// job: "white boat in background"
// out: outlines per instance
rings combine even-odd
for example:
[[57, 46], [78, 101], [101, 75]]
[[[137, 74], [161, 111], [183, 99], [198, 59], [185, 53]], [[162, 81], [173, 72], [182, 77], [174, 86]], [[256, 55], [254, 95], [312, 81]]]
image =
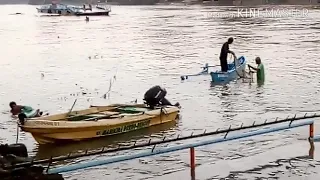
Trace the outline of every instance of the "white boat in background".
[[111, 11], [111, 8], [106, 2], [102, 3], [99, 2], [96, 6], [92, 7], [90, 3], [87, 7], [85, 4], [82, 6], [78, 6], [62, 4], [57, 1], [59, 0], [53, 0], [51, 4], [47, 4], [40, 6], [42, 7], [37, 8], [38, 13], [54, 15], [66, 15], [85, 16], [108, 16]]

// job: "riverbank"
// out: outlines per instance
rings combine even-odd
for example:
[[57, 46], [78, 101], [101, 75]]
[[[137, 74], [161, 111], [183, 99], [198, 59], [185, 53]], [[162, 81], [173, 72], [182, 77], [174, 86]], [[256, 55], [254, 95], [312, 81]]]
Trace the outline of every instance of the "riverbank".
[[[88, 23], [82, 17], [51, 17], [38, 15], [34, 6], [26, 5], [12, 6], [0, 6], [0, 24], [0, 38], [7, 44], [2, 47], [2, 58], [0, 62], [1, 82], [0, 126], [2, 133], [0, 140], [4, 142], [16, 142], [17, 126], [15, 119], [10, 118], [10, 101], [40, 109], [51, 114], [67, 112], [77, 98], [74, 110], [86, 108], [92, 105], [103, 105], [111, 103], [126, 103], [136, 99], [142, 103], [143, 94], [153, 85], [158, 84], [166, 88], [168, 100], [181, 103], [182, 119], [176, 124], [160, 129], [150, 129], [134, 134], [126, 134], [118, 138], [105, 138], [95, 142], [79, 143], [70, 146], [48, 147], [39, 146], [29, 133], [19, 132], [19, 142], [26, 144], [30, 154], [46, 159], [52, 155], [66, 155], [70, 152], [88, 149], [98, 149], [102, 146], [113, 147], [129, 143], [159, 139], [195, 134], [214, 131], [218, 128], [227, 128], [231, 125], [250, 124], [272, 120], [307, 113], [319, 113], [319, 83], [320, 61], [315, 61], [319, 55], [320, 42], [319, 35], [320, 11], [311, 9], [306, 16], [281, 17], [227, 17], [228, 13], [237, 11], [237, 7], [176, 6], [172, 5], [160, 6], [118, 6], [112, 7], [113, 14], [108, 17], [92, 17]], [[65, 179], [150, 179], [188, 166], [190, 162], [190, 155], [188, 150], [179, 152], [77, 171], [63, 174]], [[255, 82], [250, 84], [239, 81], [231, 83], [226, 86], [210, 87], [210, 77], [206, 76], [193, 77], [182, 83], [180, 79], [181, 75], [199, 72], [204, 64], [218, 65], [221, 46], [230, 37], [234, 37], [234, 43], [229, 47], [238, 56], [244, 55], [248, 60], [248, 64], [255, 65], [254, 57], [259, 56], [264, 64], [266, 76], [265, 84], [260, 86]], [[307, 137], [308, 132], [307, 127], [248, 139], [239, 142], [230, 142], [208, 147], [196, 148], [196, 164], [204, 164], [238, 156], [238, 152], [250, 156], [252, 151], [267, 152], [274, 148]], [[108, 157], [105, 155], [82, 158], [66, 161], [65, 165]], [[258, 168], [255, 170], [267, 179], [270, 175], [259, 169], [260, 163], [249, 165]], [[279, 157], [258, 156], [262, 164], [268, 160], [273, 161]], [[304, 148], [307, 154], [308, 147], [301, 147], [297, 144], [293, 144], [288, 151]], [[104, 98], [104, 94], [109, 91], [110, 81], [113, 82], [109, 98]], [[317, 173], [304, 168], [302, 172], [318, 175]], [[273, 171], [284, 171], [283, 167], [274, 166]], [[223, 172], [223, 168], [216, 165], [214, 171]], [[318, 123], [315, 127], [315, 134], [319, 134]], [[246, 174], [251, 178], [241, 178], [251, 180], [255, 175]], [[308, 167], [302, 162], [296, 162], [301, 166]], [[22, 15], [9, 15], [20, 11]], [[273, 152], [285, 156], [286, 152]], [[297, 174], [292, 174], [296, 178], [302, 178]]]
[[[165, 5], [165, 4], [169, 5], [173, 3], [181, 3], [186, 5], [199, 4], [209, 5], [216, 6], [234, 6], [232, 5], [241, 6], [246, 6], [269, 5], [320, 5], [320, 0], [312, 0], [308, 1], [302, 0], [289, 0], [285, 1], [279, 0], [214, 0], [210, 1], [204, 0], [108, 0], [108, 3], [112, 5], [154, 5], [158, 4]], [[1, 5], [8, 4], [8, 5], [13, 4], [20, 4], [41, 5], [47, 3], [47, 4], [51, 3], [51, 0], [46, 0], [45, 2], [42, 0], [5, 0], [0, 2]], [[65, 4], [77, 5], [81, 5], [85, 3], [87, 3], [87, 1], [81, 0], [66, 0], [61, 2]], [[93, 0], [91, 4], [97, 4], [98, 0]]]

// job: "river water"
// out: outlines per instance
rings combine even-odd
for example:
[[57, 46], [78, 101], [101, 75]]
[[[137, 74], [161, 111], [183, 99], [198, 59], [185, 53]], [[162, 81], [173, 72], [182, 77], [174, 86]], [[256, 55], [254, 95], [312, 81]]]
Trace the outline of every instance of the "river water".
[[[57, 147], [47, 146], [38, 146], [30, 134], [19, 132], [19, 141], [26, 144], [31, 154], [43, 158], [53, 155], [63, 155], [70, 151], [79, 151], [88, 148], [93, 149], [141, 140], [192, 134], [237, 125], [270, 120], [277, 117], [284, 118], [289, 115], [319, 112], [319, 82], [318, 78], [320, 71], [319, 51], [320, 45], [320, 10], [308, 7], [292, 6], [288, 8], [308, 8], [303, 15], [297, 16], [266, 17], [262, 16], [250, 17], [230, 16], [231, 12], [237, 12], [236, 7], [186, 6], [181, 5], [155, 6], [113, 6], [110, 17], [91, 17], [90, 22], [86, 22], [83, 17], [46, 17], [38, 15], [34, 6], [20, 5], [0, 6], [0, 39], [2, 39], [0, 68], [1, 116], [0, 126], [2, 130], [1, 143], [14, 143], [16, 139], [16, 122], [10, 118], [8, 103], [13, 101], [52, 113], [64, 112], [70, 109], [75, 99], [77, 99], [75, 109], [85, 108], [91, 105], [129, 102], [136, 99], [141, 102], [145, 91], [153, 85], [161, 85], [167, 89], [169, 99], [173, 102], [179, 101], [182, 106], [181, 119], [175, 124], [169, 124], [110, 138]], [[218, 164], [202, 172], [203, 179], [221, 178], [250, 179], [275, 177], [305, 179], [310, 174], [317, 179], [317, 155], [313, 161], [307, 158], [309, 146], [306, 140], [308, 135], [307, 126], [297, 129], [225, 143], [196, 148], [197, 164], [207, 164], [214, 161]], [[189, 160], [189, 151], [183, 151], [67, 173], [64, 175], [68, 179], [146, 179], [158, 177], [188, 168]], [[219, 52], [222, 44], [231, 36], [235, 39], [230, 48], [239, 56], [245, 56], [250, 64], [254, 65], [254, 57], [260, 56], [265, 66], [266, 80], [264, 85], [251, 84], [240, 81], [223, 86], [210, 87], [210, 76], [191, 77], [182, 83], [179, 75], [199, 72], [205, 63], [213, 65], [219, 64]], [[107, 157], [103, 155], [65, 162], [66, 165], [90, 159]], [[238, 168], [228, 171], [233, 159], [240, 159]], [[290, 166], [286, 161], [295, 157], [295, 166]], [[279, 162], [282, 157], [283, 162], [276, 166], [267, 165], [271, 162]], [[107, 98], [102, 98], [111, 85], [111, 92]], [[248, 161], [255, 155], [261, 155], [256, 161]], [[10, 15], [18, 12], [22, 15]], [[225, 163], [221, 167], [218, 162]], [[226, 158], [231, 162], [226, 164]]]

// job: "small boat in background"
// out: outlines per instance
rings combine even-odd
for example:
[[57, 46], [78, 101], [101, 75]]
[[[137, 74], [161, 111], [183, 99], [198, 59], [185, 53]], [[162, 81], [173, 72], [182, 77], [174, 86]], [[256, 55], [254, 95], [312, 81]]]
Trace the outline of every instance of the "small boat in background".
[[59, 3], [58, 2], [57, 0], [53, 0], [51, 4], [47, 4], [43, 5], [39, 8], [37, 8], [38, 13], [53, 15], [61, 15], [66, 16], [70, 15], [77, 16], [108, 16], [111, 11], [111, 7], [106, 3], [108, 2], [100, 3], [100, 2], [94, 7], [90, 4], [89, 3], [88, 7], [84, 4], [81, 8], [81, 6], [68, 5]]
[[215, 72], [210, 72], [212, 83], [226, 83], [236, 79], [239, 77], [243, 77], [245, 74], [246, 60], [244, 56], [242, 56], [237, 59], [235, 57], [235, 59], [234, 63], [232, 63], [228, 64], [228, 69], [230, 69], [226, 72], [217, 71]]
[[39, 144], [60, 143], [74, 141], [78, 141], [123, 133], [165, 123], [172, 122], [178, 119], [180, 110], [179, 107], [173, 106], [160, 106], [152, 108], [144, 104], [114, 104], [107, 106], [92, 106], [88, 109], [53, 115], [34, 118], [27, 118], [25, 114], [19, 114], [19, 125], [23, 131], [29, 132]]

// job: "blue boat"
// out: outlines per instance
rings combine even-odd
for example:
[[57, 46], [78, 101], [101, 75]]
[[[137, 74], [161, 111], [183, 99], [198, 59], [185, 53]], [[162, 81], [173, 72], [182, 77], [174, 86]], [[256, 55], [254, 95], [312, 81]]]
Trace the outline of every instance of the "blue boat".
[[[228, 71], [226, 72], [217, 71], [215, 72], [210, 72], [211, 77], [212, 79], [212, 83], [226, 83], [236, 79], [240, 76], [240, 77], [244, 76], [244, 74], [246, 66], [246, 60], [244, 56], [240, 56], [235, 62], [228, 64]], [[235, 69], [235, 64], [237, 64], [237, 66]]]

